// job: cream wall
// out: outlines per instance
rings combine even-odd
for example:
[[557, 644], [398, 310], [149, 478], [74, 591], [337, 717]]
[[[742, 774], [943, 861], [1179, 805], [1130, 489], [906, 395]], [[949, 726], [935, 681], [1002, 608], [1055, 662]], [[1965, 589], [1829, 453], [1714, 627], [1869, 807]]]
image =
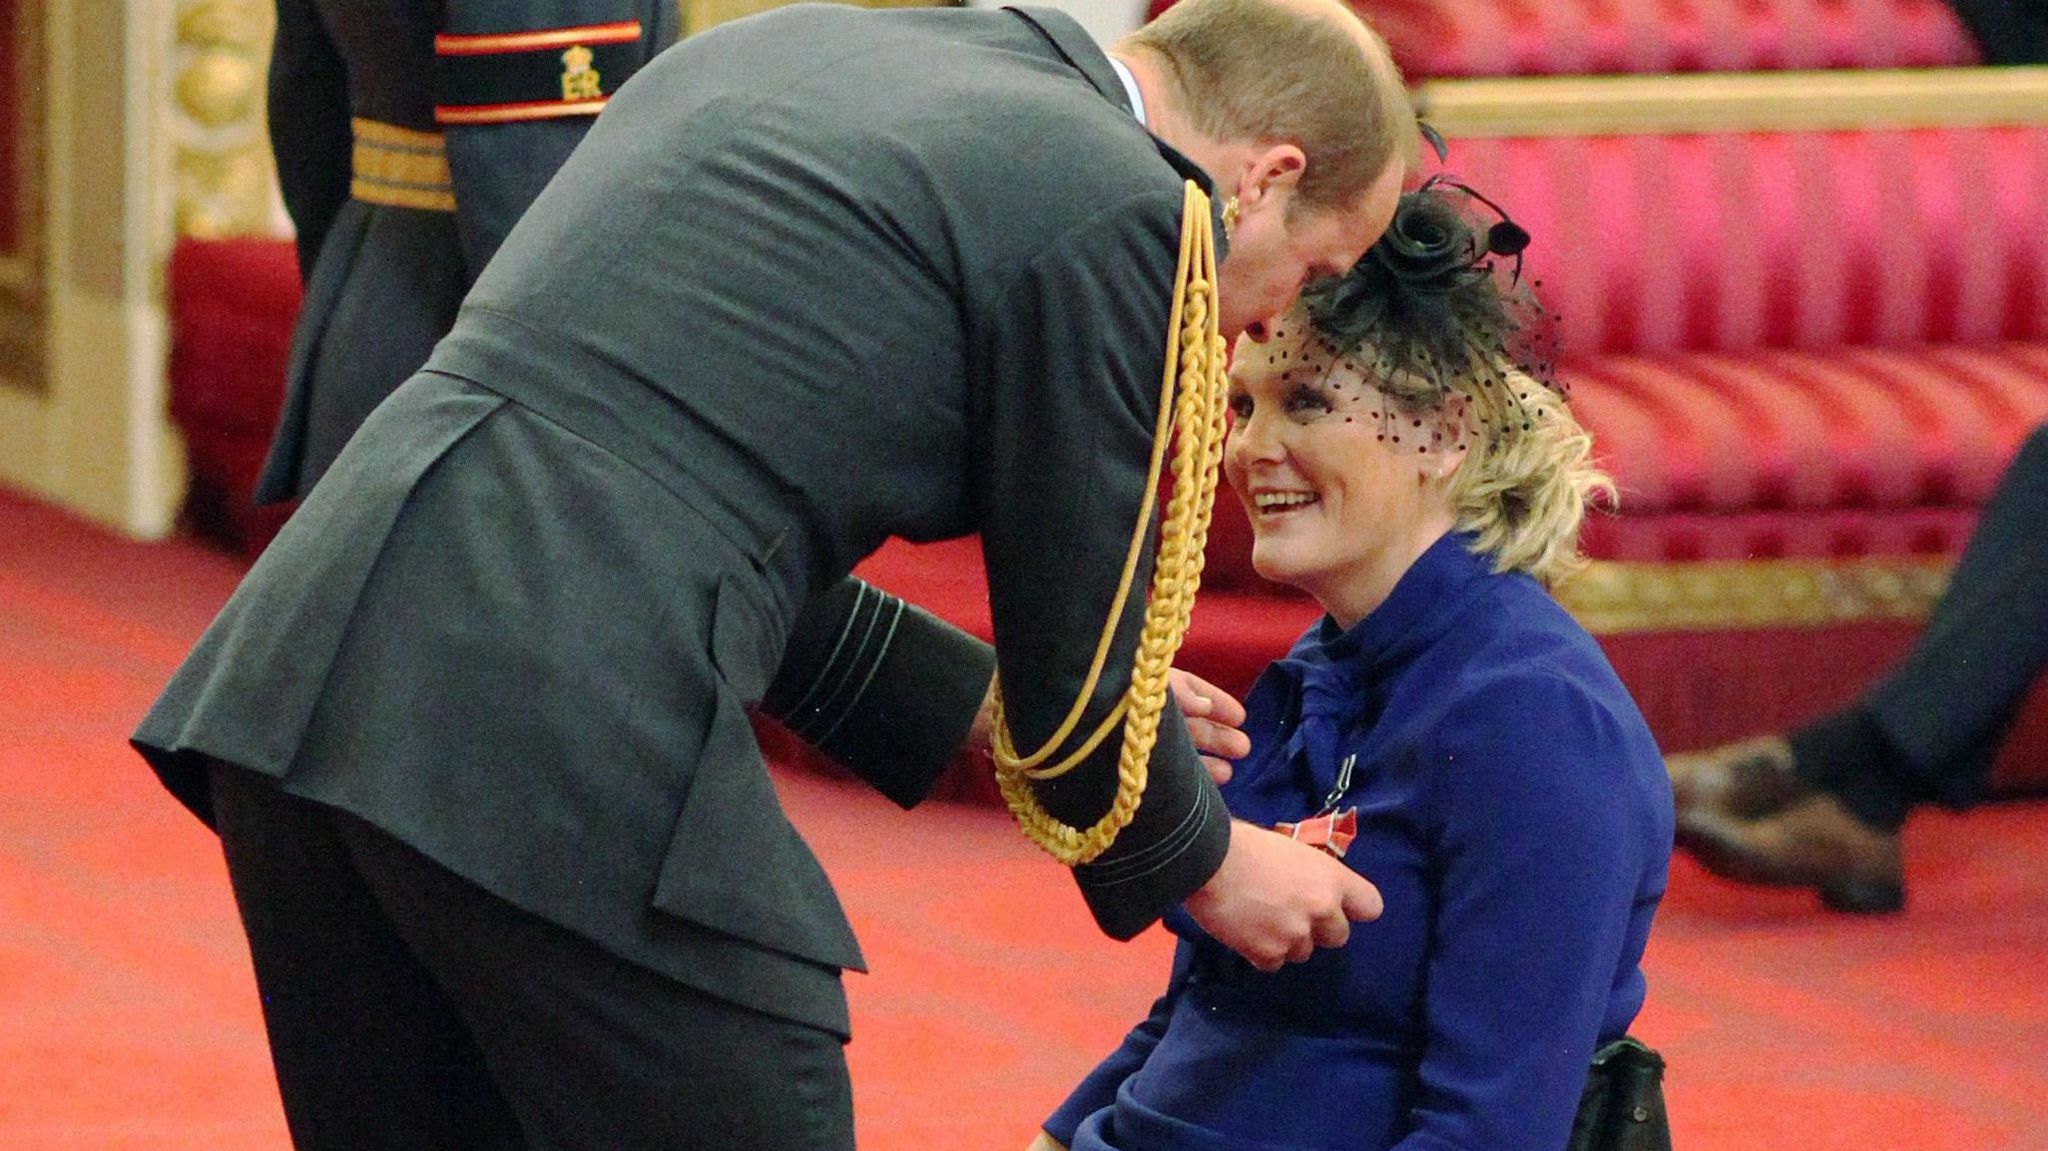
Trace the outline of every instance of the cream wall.
[[182, 490], [183, 454], [163, 415], [165, 330], [160, 271], [171, 233], [168, 142], [158, 125], [172, 38], [170, 6], [153, 0], [77, 3], [59, 1], [42, 6], [42, 205], [45, 341], [40, 388], [0, 382], [0, 483], [34, 493], [128, 534], [153, 538], [169, 531]]

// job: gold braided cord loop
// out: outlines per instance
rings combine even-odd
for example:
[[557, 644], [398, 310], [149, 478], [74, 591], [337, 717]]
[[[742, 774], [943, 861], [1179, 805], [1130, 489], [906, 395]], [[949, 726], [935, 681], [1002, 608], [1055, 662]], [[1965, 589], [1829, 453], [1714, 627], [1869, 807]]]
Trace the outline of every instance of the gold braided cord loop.
[[[1225, 346], [1217, 325], [1215, 253], [1209, 199], [1193, 181], [1187, 182], [1159, 416], [1145, 491], [1120, 580], [1088, 674], [1066, 719], [1035, 753], [1021, 757], [1014, 746], [1004, 710], [1000, 679], [992, 688], [992, 747], [999, 790], [1027, 836], [1066, 866], [1084, 864], [1104, 853], [1134, 817], [1146, 786], [1149, 764], [1168, 690], [1168, 674], [1187, 629], [1201, 574], [1226, 425]], [[1129, 686], [1117, 704], [1080, 746], [1055, 764], [1045, 763], [1076, 729], [1101, 675], [1131, 587], [1154, 509], [1169, 442], [1173, 444], [1171, 493], [1160, 527], [1160, 538]], [[1029, 781], [1055, 779], [1083, 761], [1121, 720], [1123, 727], [1116, 795], [1108, 812], [1084, 830], [1061, 822], [1042, 808]]]

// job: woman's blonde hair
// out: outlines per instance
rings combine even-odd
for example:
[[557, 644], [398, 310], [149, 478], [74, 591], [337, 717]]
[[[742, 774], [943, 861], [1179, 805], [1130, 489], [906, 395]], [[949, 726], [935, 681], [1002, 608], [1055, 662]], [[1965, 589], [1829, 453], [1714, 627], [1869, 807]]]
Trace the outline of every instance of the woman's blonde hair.
[[1597, 496], [1612, 507], [1616, 493], [1612, 481], [1592, 461], [1592, 437], [1575, 419], [1561, 394], [1512, 365], [1470, 348], [1466, 364], [1425, 376], [1411, 371], [1375, 372], [1372, 347], [1360, 347], [1347, 354], [1352, 363], [1386, 400], [1385, 419], [1396, 427], [1412, 419], [1432, 426], [1430, 451], [1458, 459], [1446, 486], [1457, 530], [1473, 535], [1473, 551], [1492, 557], [1495, 572], [1520, 571], [1552, 588], [1585, 566], [1578, 547], [1582, 520]]
[[1586, 565], [1578, 545], [1584, 517], [1596, 496], [1613, 508], [1617, 493], [1612, 480], [1592, 461], [1592, 436], [1578, 423], [1561, 395], [1512, 365], [1495, 365], [1498, 375], [1472, 377], [1472, 386], [1460, 388], [1465, 400], [1467, 451], [1447, 486], [1459, 530], [1473, 534], [1475, 551], [1492, 557], [1496, 572], [1523, 571], [1548, 587], [1556, 586]]

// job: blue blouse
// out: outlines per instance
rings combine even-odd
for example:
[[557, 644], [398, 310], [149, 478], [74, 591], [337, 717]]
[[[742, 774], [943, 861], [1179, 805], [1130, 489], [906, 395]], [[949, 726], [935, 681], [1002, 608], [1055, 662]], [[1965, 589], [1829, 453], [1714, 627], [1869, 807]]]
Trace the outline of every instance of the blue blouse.
[[1347, 759], [1351, 776], [1336, 808], [1357, 807], [1357, 835], [1343, 859], [1378, 886], [1386, 906], [1380, 920], [1354, 926], [1349, 944], [1269, 975], [1258, 972], [1176, 910], [1166, 924], [1180, 938], [1167, 990], [1148, 1016], [1047, 1121], [1045, 1130], [1075, 1151], [1552, 1150], [1564, 1146], [1594, 1048], [1623, 1034], [1645, 999], [1640, 960], [1664, 883], [1673, 827], [1671, 795], [1659, 752], [1640, 714], [1594, 641], [1528, 576], [1495, 574], [1465, 534], [1439, 540], [1406, 572], [1384, 604], [1347, 632], [1325, 617], [1262, 675], [1245, 701], [1252, 748], [1223, 792], [1236, 817], [1265, 826], [1323, 811]]

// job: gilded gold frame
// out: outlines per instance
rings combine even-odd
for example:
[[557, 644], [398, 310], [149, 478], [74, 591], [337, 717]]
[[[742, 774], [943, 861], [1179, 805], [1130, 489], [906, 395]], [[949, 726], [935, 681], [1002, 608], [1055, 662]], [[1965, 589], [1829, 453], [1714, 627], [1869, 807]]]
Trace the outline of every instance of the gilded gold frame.
[[0, 66], [12, 69], [17, 82], [12, 86], [20, 103], [15, 111], [19, 129], [13, 192], [19, 241], [14, 251], [0, 251], [0, 384], [35, 393], [46, 389], [46, 308], [44, 298], [45, 262], [43, 227], [44, 86], [41, 80], [44, 50], [42, 0], [0, 0], [11, 6], [17, 38], [11, 59], [0, 60]]
[[1947, 559], [1875, 557], [1837, 560], [1720, 560], [1677, 562], [1597, 562], [1558, 590], [1558, 599], [1591, 633], [1605, 635], [1658, 631], [1732, 630], [1822, 626], [1866, 622], [1916, 623], [1924, 619], [1945, 588], [1952, 565]]
[[169, 124], [173, 147], [175, 229], [179, 235], [205, 238], [278, 233], [283, 229], [265, 126], [264, 91], [274, 11], [264, 0], [183, 0], [176, 9], [175, 36], [169, 71], [170, 103]]
[[1447, 137], [1492, 137], [1894, 129], [2048, 123], [2048, 65], [2002, 68], [1479, 78], [1427, 81], [1412, 93], [1418, 112]]

